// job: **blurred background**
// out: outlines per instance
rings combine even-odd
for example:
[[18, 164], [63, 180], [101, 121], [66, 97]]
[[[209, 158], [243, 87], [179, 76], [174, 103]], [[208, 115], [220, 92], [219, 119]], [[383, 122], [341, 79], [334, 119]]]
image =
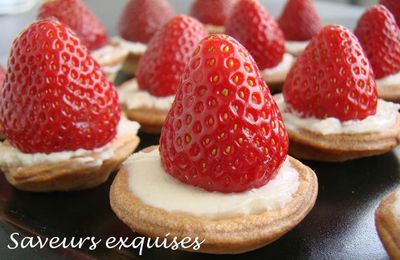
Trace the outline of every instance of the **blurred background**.
[[[0, 35], [1, 39], [0, 44], [0, 64], [6, 64], [6, 60], [12, 41], [18, 34], [22, 30], [36, 19], [37, 10], [39, 5], [43, 0], [0, 0]], [[353, 29], [358, 19], [364, 10], [365, 6], [375, 4], [379, 0], [314, 0], [317, 10], [321, 17], [324, 24], [339, 23], [351, 29]], [[100, 19], [107, 30], [110, 36], [116, 35], [117, 22], [124, 6], [128, 0], [84, 0], [87, 4]], [[286, 0], [259, 0], [268, 10], [274, 17], [278, 17], [282, 10]], [[177, 13], [187, 13], [193, 0], [168, 0], [174, 7]]]

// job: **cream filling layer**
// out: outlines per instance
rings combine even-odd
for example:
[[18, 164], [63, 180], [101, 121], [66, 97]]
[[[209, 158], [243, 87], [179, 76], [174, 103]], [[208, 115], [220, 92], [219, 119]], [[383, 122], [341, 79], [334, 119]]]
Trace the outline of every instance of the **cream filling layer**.
[[376, 83], [379, 91], [379, 89], [385, 89], [383, 88], [395, 85], [399, 85], [400, 87], [400, 72], [380, 79], [376, 79]]
[[294, 59], [293, 55], [289, 54], [290, 53], [285, 53], [281, 62], [276, 66], [272, 68], [268, 68], [261, 71], [261, 74], [264, 79], [267, 83], [283, 83], [293, 64], [295, 59]]
[[285, 47], [287, 52], [292, 54], [296, 56], [299, 56], [306, 48], [309, 42], [310, 41], [286, 41], [285, 43]]
[[159, 151], [156, 149], [149, 153], [139, 152], [134, 154], [124, 163], [123, 168], [128, 173], [129, 187], [130, 191], [144, 203], [153, 207], [162, 209], [171, 212], [178, 212], [213, 219], [219, 219], [260, 213], [281, 208], [291, 201], [300, 184], [299, 175], [296, 169], [292, 167], [288, 159], [283, 164], [276, 177], [264, 186], [259, 188], [240, 193], [229, 193], [211, 192], [189, 185], [181, 183], [165, 172], [161, 164]]
[[140, 42], [133, 42], [122, 39], [124, 38], [118, 37], [113, 37], [111, 41], [120, 45], [127, 51], [130, 53], [137, 55], [143, 55], [147, 49], [147, 45]]
[[361, 134], [379, 132], [383, 131], [391, 127], [396, 123], [399, 113], [400, 105], [380, 99], [378, 100], [377, 113], [362, 120], [351, 120], [342, 122], [338, 119], [332, 117], [323, 119], [313, 118], [303, 118], [295, 113], [289, 112], [286, 105], [282, 94], [278, 94], [273, 96], [280, 110], [286, 127], [292, 130], [299, 129], [303, 129], [324, 135], [339, 134]]
[[120, 102], [125, 105], [129, 109], [133, 109], [144, 108], [162, 110], [169, 110], [171, 107], [175, 97], [174, 95], [165, 97], [159, 97], [151, 95], [150, 93], [146, 91], [140, 90], [136, 79], [132, 79], [124, 83], [117, 89], [118, 91]]
[[[0, 143], [0, 168], [7, 167], [7, 168], [22, 167], [28, 167], [43, 164], [52, 164], [74, 159], [75, 161], [79, 161], [83, 163], [93, 162], [97, 165], [102, 165], [103, 161], [110, 159], [113, 155], [112, 145], [117, 139], [128, 136], [136, 135], [140, 126], [137, 122], [122, 119], [118, 126], [117, 134], [114, 140], [102, 147], [92, 150], [79, 149], [75, 151], [56, 152], [48, 154], [42, 153], [34, 153], [30, 154], [22, 152], [12, 146], [7, 142]], [[89, 156], [94, 153], [98, 154], [98, 159], [96, 160]]]

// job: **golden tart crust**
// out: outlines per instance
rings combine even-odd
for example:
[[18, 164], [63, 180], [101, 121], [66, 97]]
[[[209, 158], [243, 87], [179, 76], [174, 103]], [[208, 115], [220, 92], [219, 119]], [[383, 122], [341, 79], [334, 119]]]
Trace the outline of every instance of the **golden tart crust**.
[[[169, 238], [177, 237], [179, 240], [185, 237], [198, 238], [205, 241], [198, 252], [222, 254], [228, 253], [233, 254], [250, 251], [264, 246], [276, 240], [289, 231], [300, 222], [301, 222], [313, 207], [315, 203], [318, 191], [317, 177], [312, 170], [290, 156], [289, 160], [299, 173], [300, 185], [293, 198], [284, 208], [257, 214], [215, 220], [177, 212], [172, 212], [146, 205], [130, 191], [128, 184], [128, 173], [123, 169], [118, 173], [111, 187], [110, 196], [111, 207], [118, 217], [133, 230], [150, 237], [162, 237], [169, 232]], [[147, 151], [159, 148], [151, 146]]]
[[397, 199], [396, 190], [386, 196], [381, 202], [379, 206], [376, 211], [375, 218], [376, 227], [380, 238], [385, 248], [391, 259], [400, 259], [400, 218], [393, 213], [393, 207]]
[[395, 102], [396, 103], [400, 103], [400, 83], [394, 83], [392, 84], [388, 84], [383, 87], [377, 87], [378, 95], [378, 97], [387, 101]]
[[[120, 164], [135, 150], [139, 143], [139, 138], [136, 136], [127, 136], [115, 140], [112, 144], [113, 153], [112, 157], [104, 161], [101, 166], [95, 165], [91, 163], [76, 162], [77, 158], [72, 158], [67, 161], [50, 164], [43, 164], [26, 167], [6, 168], [1, 169], [9, 183], [20, 190], [39, 192], [64, 191], [82, 190], [96, 187], [107, 181], [111, 173], [119, 168]], [[91, 157], [96, 160], [99, 156], [98, 152], [90, 155], [85, 155], [85, 157]]]
[[323, 135], [299, 128], [295, 130], [287, 129], [290, 141], [289, 154], [299, 159], [313, 160], [318, 161], [327, 161], [336, 162], [343, 161], [365, 157], [383, 154], [390, 151], [398, 145], [400, 144], [400, 114], [397, 118], [396, 124], [392, 127], [381, 132], [361, 134], [341, 134]]

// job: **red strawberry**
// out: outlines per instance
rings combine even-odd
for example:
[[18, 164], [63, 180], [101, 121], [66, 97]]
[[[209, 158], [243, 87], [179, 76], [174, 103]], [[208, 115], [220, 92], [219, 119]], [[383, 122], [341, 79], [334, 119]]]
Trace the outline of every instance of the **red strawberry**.
[[376, 113], [377, 101], [377, 91], [373, 72], [368, 60], [365, 56], [361, 47], [356, 37], [347, 29], [338, 25], [330, 25], [322, 29], [318, 35], [310, 43], [303, 54], [299, 57], [289, 73], [284, 85], [283, 92], [285, 100], [289, 108], [304, 117], [315, 117], [320, 118], [335, 117], [342, 121], [362, 119]]
[[224, 25], [226, 19], [233, 8], [237, 0], [196, 0], [192, 5], [190, 12], [192, 16], [196, 18], [204, 24], [208, 24], [222, 26]]
[[318, 33], [321, 28], [321, 23], [320, 18], [313, 4], [312, 0], [289, 0], [286, 5], [283, 12], [279, 18], [278, 22], [285, 35], [285, 39], [291, 41], [307, 41], [314, 37]]
[[163, 127], [160, 140], [160, 150], [162, 165], [168, 173], [182, 182], [203, 188], [210, 191], [229, 192], [239, 192], [263, 186], [276, 175], [286, 157], [288, 148], [288, 137], [278, 109], [264, 81], [254, 60], [244, 47], [233, 38], [223, 35], [211, 35], [203, 40], [190, 59], [183, 74], [182, 80], [174, 102]]
[[226, 33], [234, 37], [249, 50], [257, 63], [260, 69], [270, 68], [275, 66], [281, 62], [285, 51], [285, 41], [282, 30], [279, 27], [275, 20], [269, 14], [263, 6], [255, 0], [239, 0], [227, 20], [225, 26]]
[[125, 7], [119, 22], [118, 26], [121, 37], [129, 41], [147, 43], [160, 28], [176, 14], [166, 0], [130, 0]]
[[67, 25], [77, 33], [83, 44], [91, 50], [94, 50], [104, 46], [108, 42], [108, 38], [104, 28], [98, 19], [90, 9], [80, 0], [52, 0], [50, 1], [46, 1], [40, 8], [38, 14], [38, 19], [44, 19], [52, 17]]
[[0, 90], [0, 124], [3, 125], [5, 134], [9, 142], [23, 152], [30, 153], [41, 152], [46, 153], [76, 150], [80, 148], [87, 149], [92, 149], [104, 146], [115, 137], [120, 117], [120, 109], [117, 94], [113, 86], [106, 78], [100, 67], [91, 57], [74, 32], [56, 20], [42, 20], [31, 25], [15, 40], [12, 46], [4, 87]]
[[140, 88], [144, 89], [156, 96], [164, 96], [175, 95], [180, 78], [185, 66], [189, 59], [191, 54], [201, 39], [207, 35], [207, 32], [203, 25], [193, 18], [186, 16], [176, 16], [160, 29], [148, 44], [148, 49], [139, 61], [137, 72], [137, 77]]
[[397, 22], [398, 26], [400, 26], [400, 2], [397, 0], [380, 0], [379, 3], [386, 6], [391, 12], [394, 16]]
[[377, 5], [368, 9], [359, 20], [355, 32], [373, 68], [376, 78], [382, 78], [400, 72], [400, 30], [393, 16], [387, 8], [382, 5]]
[[0, 65], [0, 88], [3, 84], [5, 79], [5, 72], [4, 68]]

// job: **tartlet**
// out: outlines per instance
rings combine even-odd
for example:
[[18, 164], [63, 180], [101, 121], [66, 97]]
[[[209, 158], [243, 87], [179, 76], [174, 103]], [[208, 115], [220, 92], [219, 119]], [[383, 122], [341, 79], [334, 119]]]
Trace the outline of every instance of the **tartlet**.
[[400, 188], [388, 194], [380, 203], [376, 211], [375, 218], [376, 227], [380, 238], [387, 252], [391, 259], [400, 259]]
[[120, 98], [121, 104], [127, 117], [132, 120], [137, 121], [142, 125], [142, 130], [149, 133], [159, 134], [167, 113], [173, 101], [185, 64], [189, 58], [191, 53], [201, 38], [208, 34], [205, 28], [196, 20], [187, 16], [176, 16], [166, 23], [155, 35], [151, 40], [145, 53], [139, 62], [136, 78], [122, 84], [118, 90]]
[[378, 93], [379, 97], [386, 100], [396, 102], [400, 102], [400, 30], [392, 13], [383, 5], [376, 5], [367, 9], [358, 21], [355, 31], [356, 36], [358, 37], [365, 53], [369, 60], [375, 74]]
[[[225, 254], [237, 254], [257, 249], [275, 241], [297, 225], [310, 211], [315, 203], [318, 191], [318, 185], [316, 176], [312, 170], [295, 159], [289, 157], [290, 164], [299, 172], [300, 184], [291, 201], [282, 208], [253, 214], [233, 217], [225, 219], [213, 219], [191, 215], [186, 213], [173, 212], [147, 205], [131, 191], [128, 184], [129, 172], [123, 167], [116, 177], [111, 187], [110, 194], [110, 201], [112, 209], [118, 217], [133, 230], [152, 238], [163, 237], [169, 232], [169, 238], [199, 237], [200, 240], [205, 240], [199, 251], [204, 253]], [[158, 147], [149, 147], [144, 152], [150, 152]]]
[[[9, 57], [9, 64], [4, 85], [0, 90], [0, 120], [6, 139], [0, 146], [0, 169], [5, 175], [10, 184], [21, 190], [40, 192], [57, 191], [65, 191], [92, 188], [106, 181], [112, 171], [116, 170], [122, 162], [132, 153], [139, 143], [137, 133], [140, 126], [138, 123], [122, 119], [118, 96], [114, 86], [106, 78], [105, 74], [75, 33], [61, 22], [52, 19], [34, 22], [14, 40]], [[35, 74], [35, 81], [31, 80]]]

